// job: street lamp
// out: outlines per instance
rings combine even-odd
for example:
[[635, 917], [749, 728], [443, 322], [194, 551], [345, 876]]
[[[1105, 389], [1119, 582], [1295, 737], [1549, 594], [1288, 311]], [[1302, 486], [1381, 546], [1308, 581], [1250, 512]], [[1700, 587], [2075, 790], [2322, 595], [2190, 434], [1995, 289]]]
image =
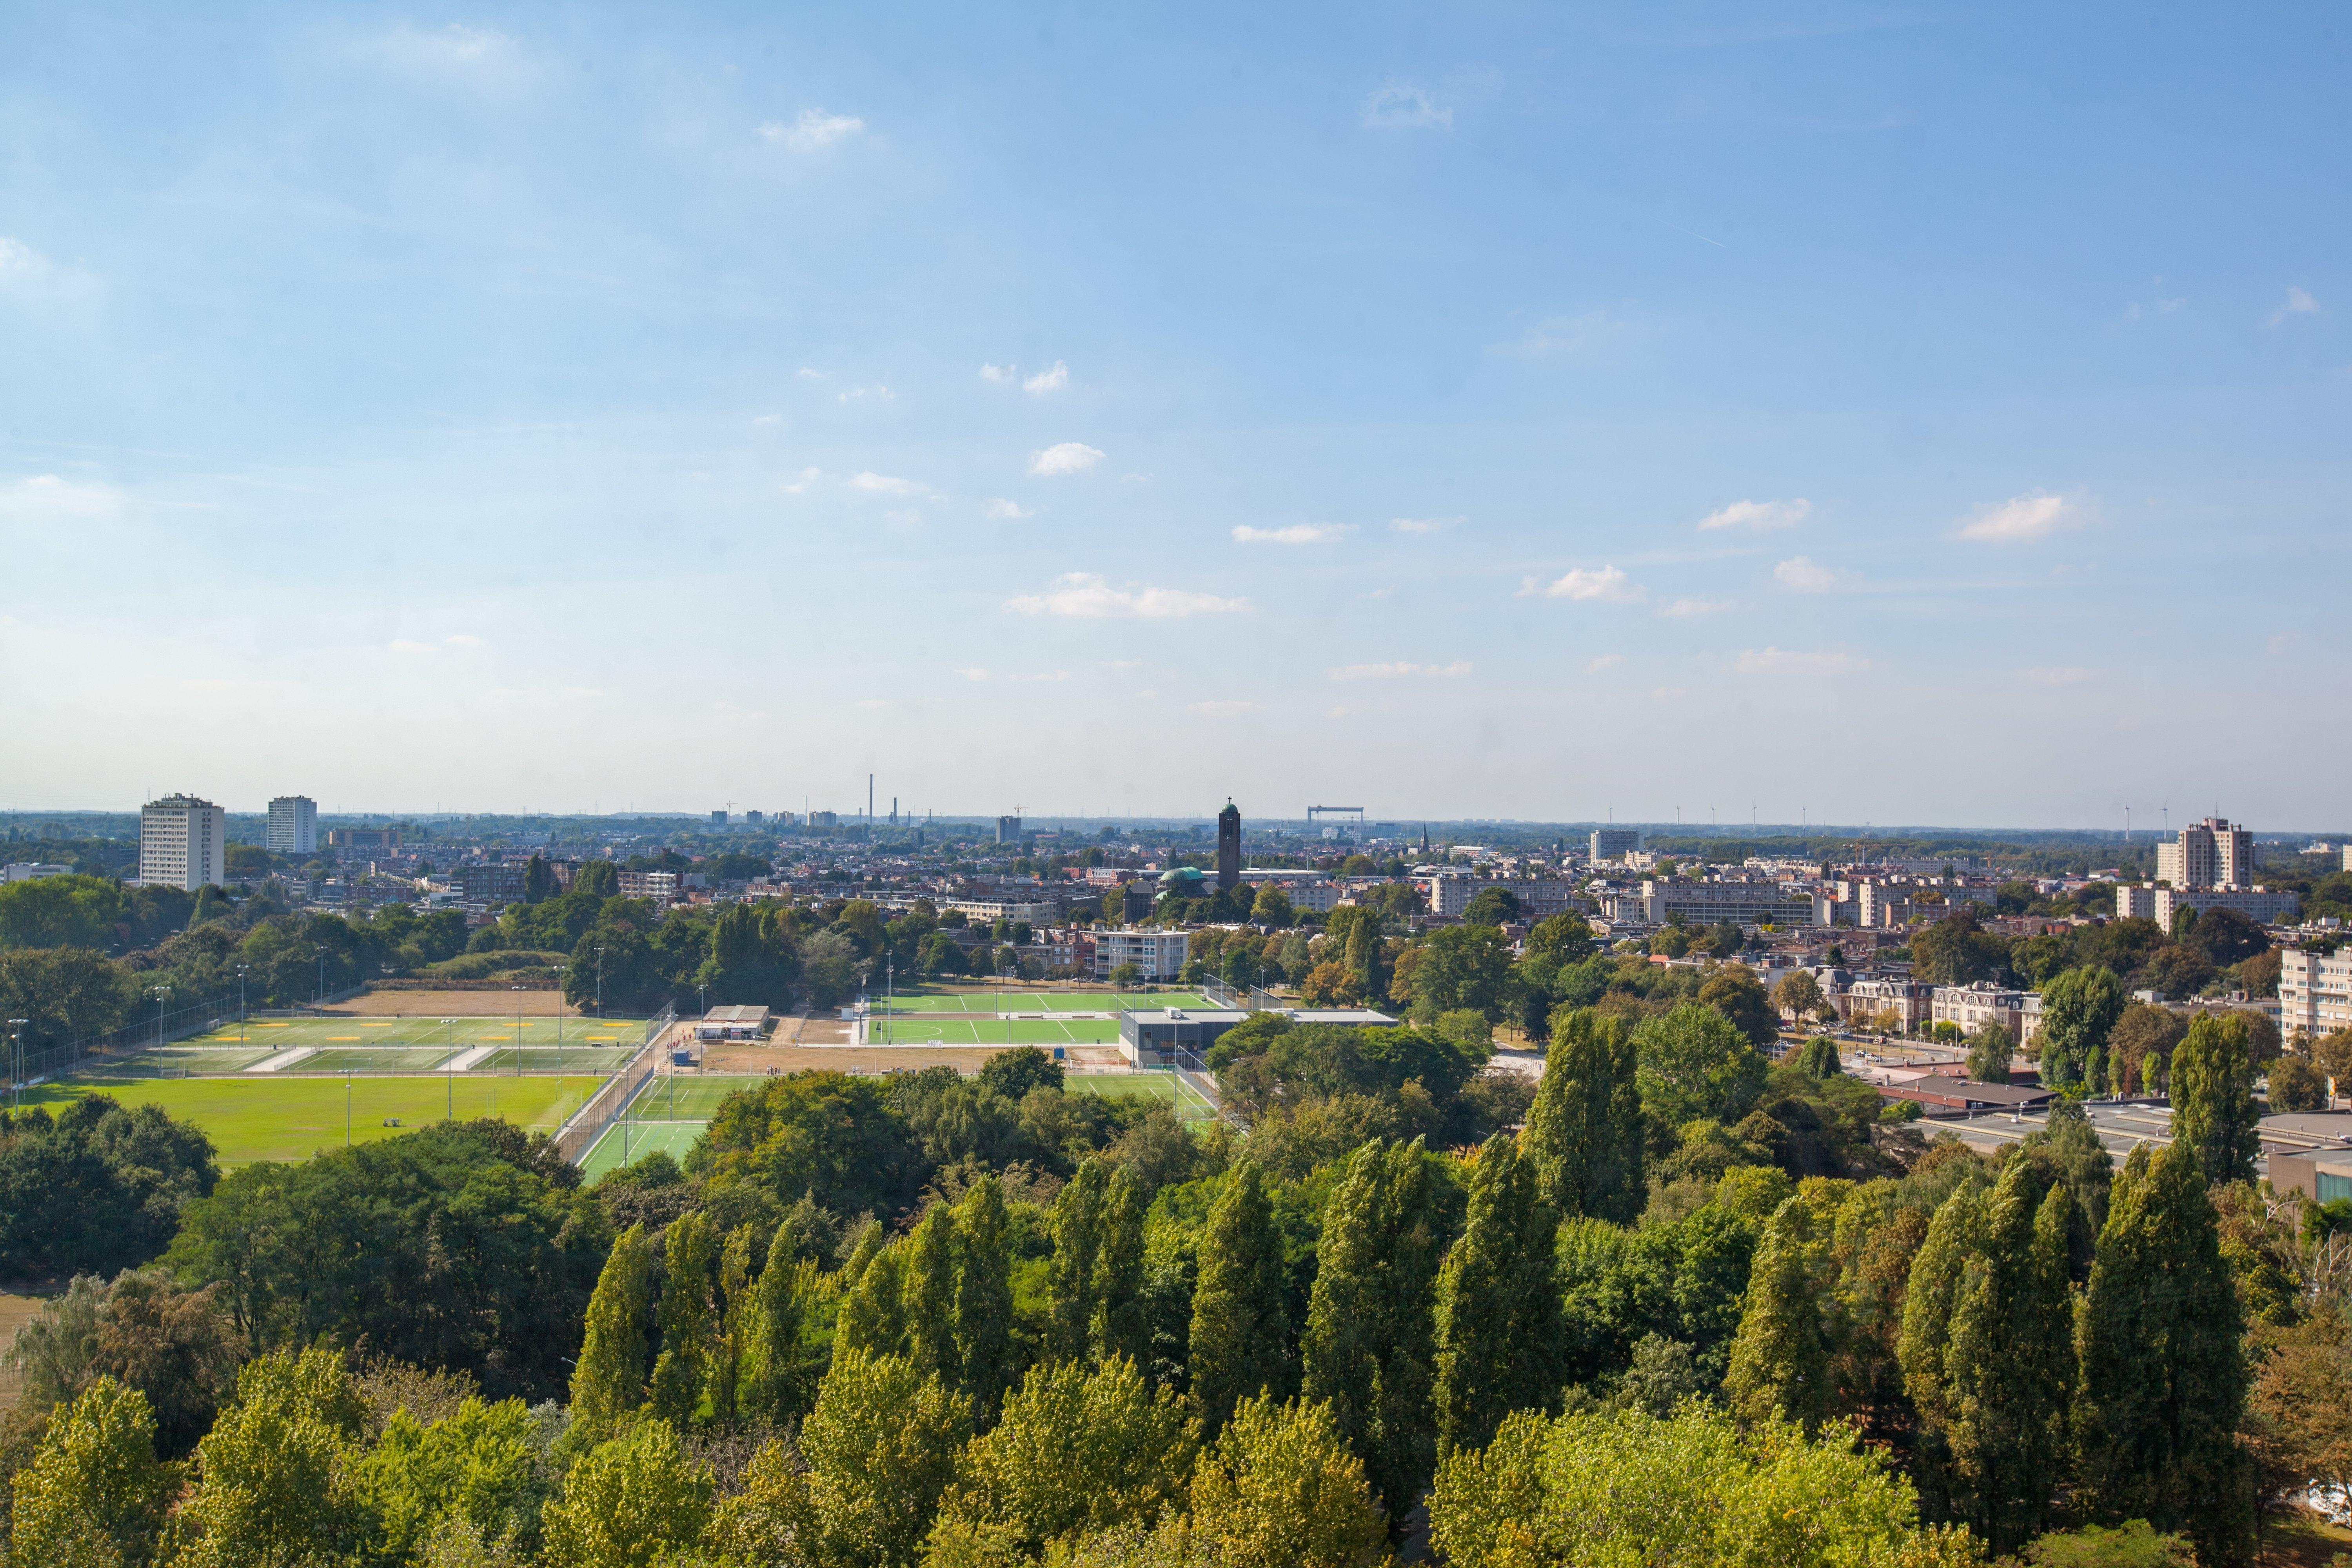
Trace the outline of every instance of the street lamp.
[[[553, 967], [558, 996], [558, 1010], [556, 1015], [558, 1027], [557, 1045], [560, 1051], [563, 1043], [562, 1027], [566, 1007], [563, 998], [562, 977], [568, 966], [560, 964]], [[562, 1062], [559, 1055], [558, 1067], [562, 1068]]]
[[29, 1025], [29, 1019], [19, 1018], [7, 1019], [11, 1031], [11, 1082], [16, 1106], [20, 1111], [23, 1073], [22, 1030]]
[[162, 1047], [165, 1042], [164, 1009], [171, 988], [168, 985], [160, 985], [151, 988], [151, 993], [158, 1001], [158, 1047]]
[[522, 1076], [522, 987], [517, 986], [511, 988], [516, 996], [516, 1030], [517, 1077]]

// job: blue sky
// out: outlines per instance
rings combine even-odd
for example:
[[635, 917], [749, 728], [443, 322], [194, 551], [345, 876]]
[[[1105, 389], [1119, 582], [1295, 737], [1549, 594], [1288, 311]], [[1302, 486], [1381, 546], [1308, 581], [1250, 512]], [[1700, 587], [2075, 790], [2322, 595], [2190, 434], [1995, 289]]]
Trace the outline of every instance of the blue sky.
[[116, 806], [178, 787], [245, 809], [299, 790], [335, 809], [852, 808], [865, 786], [940, 812], [1297, 812], [1340, 798], [1383, 817], [1692, 818], [2101, 826], [2215, 807], [2262, 828], [2337, 826], [2352, 741], [2338, 720], [2352, 399], [2341, 10], [1850, 6], [381, 8], [17, 5], [0, 16], [0, 807]]

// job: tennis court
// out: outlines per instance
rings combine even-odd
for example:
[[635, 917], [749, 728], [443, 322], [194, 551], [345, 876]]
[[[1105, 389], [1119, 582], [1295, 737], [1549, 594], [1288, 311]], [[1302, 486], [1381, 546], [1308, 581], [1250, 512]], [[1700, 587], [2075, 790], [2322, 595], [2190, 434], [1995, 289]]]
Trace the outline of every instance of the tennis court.
[[898, 992], [894, 996], [870, 998], [872, 1013], [964, 1013], [992, 1017], [1003, 1013], [1113, 1013], [1127, 1010], [1147, 1010], [1171, 1007], [1205, 1009], [1213, 1006], [1201, 993], [1186, 991], [1082, 991], [990, 989], [972, 991]]
[[1119, 1035], [1116, 1019], [1078, 1019], [1067, 1021], [1024, 1019], [917, 1019], [891, 1017], [875, 1019], [869, 1026], [868, 1044], [898, 1046], [930, 1044], [963, 1046], [1035, 1045], [1044, 1046], [1116, 1043]]

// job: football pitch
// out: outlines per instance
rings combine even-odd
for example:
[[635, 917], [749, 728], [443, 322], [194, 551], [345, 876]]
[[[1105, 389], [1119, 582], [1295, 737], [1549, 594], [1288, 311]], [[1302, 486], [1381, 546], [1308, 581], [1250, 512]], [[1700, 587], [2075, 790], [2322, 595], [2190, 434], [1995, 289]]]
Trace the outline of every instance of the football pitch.
[[127, 1107], [156, 1103], [173, 1118], [197, 1125], [212, 1139], [224, 1169], [260, 1161], [299, 1161], [330, 1147], [391, 1137], [446, 1118], [499, 1117], [530, 1131], [552, 1132], [602, 1085], [602, 1075], [457, 1075], [334, 1078], [240, 1074], [230, 1077], [58, 1081], [26, 1092], [26, 1102], [57, 1105], [89, 1093], [112, 1096]]
[[876, 996], [869, 998], [872, 1014], [959, 1013], [992, 1017], [1003, 1013], [1117, 1013], [1123, 1010], [1148, 1010], [1170, 1007], [1206, 1009], [1213, 1006], [1201, 993], [1186, 991], [1108, 991], [1018, 990], [994, 988], [968, 991], [898, 992], [895, 996]]
[[1115, 1019], [940, 1019], [890, 1016], [873, 1019], [868, 1025], [867, 1044], [892, 1046], [925, 1045], [968, 1046], [1030, 1045], [1047, 1046], [1117, 1043], [1119, 1027]]
[[[592, 1183], [608, 1172], [662, 1150], [682, 1163], [728, 1093], [772, 1082], [767, 1075], [692, 1074], [664, 1074], [633, 1102], [628, 1114], [606, 1132], [581, 1162], [584, 1178]], [[1155, 1099], [1173, 1103], [1181, 1121], [1209, 1120], [1215, 1113], [1204, 1100], [1169, 1072], [1069, 1074], [1065, 1081], [1065, 1091], [1122, 1098]]]
[[549, 1019], [376, 1019], [332, 1017], [245, 1020], [197, 1036], [146, 1049], [119, 1064], [124, 1077], [162, 1076], [463, 1072], [607, 1072], [644, 1037], [644, 1020]]

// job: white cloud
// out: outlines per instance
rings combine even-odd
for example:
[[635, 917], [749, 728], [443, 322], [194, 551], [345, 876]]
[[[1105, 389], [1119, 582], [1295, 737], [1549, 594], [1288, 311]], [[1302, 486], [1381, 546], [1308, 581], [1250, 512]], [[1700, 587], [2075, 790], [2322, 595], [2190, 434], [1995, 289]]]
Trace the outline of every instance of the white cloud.
[[803, 468], [794, 481], [782, 486], [783, 493], [793, 495], [804, 494], [814, 481], [821, 477], [821, 470], [814, 466]]
[[1535, 358], [1580, 351], [1622, 336], [1630, 323], [1618, 312], [1600, 308], [1577, 315], [1545, 318], [1516, 342], [1496, 345], [1493, 351], [1507, 355]]
[[1598, 656], [1588, 661], [1584, 667], [1587, 674], [1596, 674], [1616, 666], [1623, 663], [1622, 654], [1611, 653]]
[[980, 682], [987, 680], [990, 673], [985, 667], [964, 667], [954, 672], [971, 682]]
[[1659, 613], [1667, 617], [1688, 618], [1717, 613], [1730, 607], [1729, 601], [1685, 597], [1677, 599], [1664, 608]]
[[996, 520], [1020, 520], [1034, 516], [1033, 511], [1024, 508], [1011, 499], [992, 498], [986, 503], [985, 513], [988, 517]]
[[39, 521], [89, 520], [111, 515], [121, 507], [121, 492], [105, 484], [75, 482], [52, 474], [29, 476], [0, 490], [0, 516]]
[[990, 363], [982, 363], [980, 372], [982, 379], [1000, 383], [1008, 383], [1015, 378], [1018, 368], [1011, 363], [1002, 367]]
[[2021, 677], [2029, 684], [2044, 686], [2060, 686], [2077, 684], [2089, 678], [2092, 672], [2086, 668], [2072, 666], [2030, 667], [2020, 672]]
[[1166, 588], [1113, 589], [1098, 574], [1077, 572], [1062, 575], [1045, 594], [1016, 597], [1005, 602], [1004, 609], [1014, 613], [1090, 619], [1117, 618], [1169, 619], [1201, 614], [1243, 612], [1250, 608], [1246, 599], [1230, 599]]
[[1740, 500], [1710, 514], [1697, 524], [1698, 529], [1706, 530], [1740, 527], [1769, 528], [1793, 526], [1810, 515], [1811, 507], [1808, 500], [1801, 497], [1788, 500], [1761, 502]]
[[864, 131], [866, 122], [856, 117], [829, 114], [820, 108], [804, 109], [790, 126], [779, 121], [763, 122], [757, 130], [763, 140], [782, 144], [794, 152], [809, 153], [817, 152]]
[[1041, 394], [1065, 387], [1068, 381], [1068, 371], [1066, 363], [1057, 360], [1051, 368], [1024, 379], [1022, 383], [1024, 390], [1033, 394]]
[[870, 387], [853, 388], [835, 394], [836, 402], [844, 403], [870, 397], [877, 401], [889, 401], [894, 397], [891, 391], [886, 384]]
[[1218, 717], [1235, 716], [1254, 710], [1258, 706], [1250, 701], [1237, 700], [1213, 700], [1192, 703], [1190, 706], [1192, 712], [1204, 716]]
[[430, 654], [439, 652], [434, 645], [408, 640], [394, 640], [388, 645], [390, 651], [400, 654]]
[[2270, 318], [2269, 324], [2274, 326], [2280, 324], [2291, 315], [2319, 312], [2320, 308], [2314, 296], [2301, 287], [2292, 287], [2288, 289], [2286, 301], [2275, 314]]
[[518, 58], [515, 40], [496, 31], [453, 24], [429, 32], [404, 25], [377, 40], [374, 52], [396, 65], [448, 72], [487, 73], [501, 68]]
[[1975, 517], [1957, 529], [1957, 538], [1982, 542], [2011, 543], [2036, 541], [2060, 530], [2079, 527], [2087, 520], [2084, 507], [2078, 502], [2038, 491], [2003, 502], [1980, 507]]
[[1396, 518], [1389, 525], [1393, 532], [1420, 535], [1433, 534], [1464, 521], [1464, 517], [1458, 516], [1443, 518]]
[[1838, 585], [1841, 574], [1831, 569], [1817, 564], [1805, 556], [1801, 555], [1780, 563], [1774, 569], [1774, 578], [1787, 587], [1797, 591], [1813, 593], [1825, 592]]
[[1133, 659], [1123, 659], [1109, 661], [1109, 668], [1123, 670], [1138, 668], [1141, 666], [1141, 661]]
[[1028, 472], [1036, 476], [1054, 476], [1079, 473], [1094, 467], [1106, 455], [1100, 450], [1078, 442], [1063, 442], [1033, 454]]
[[465, 647], [480, 646], [485, 643], [482, 638], [469, 634], [458, 633], [449, 635], [445, 641], [451, 645]]
[[1549, 584], [1539, 586], [1533, 577], [1524, 579], [1519, 596], [1539, 596], [1574, 601], [1622, 602], [1640, 598], [1642, 591], [1618, 568], [1607, 566], [1596, 570], [1574, 569]]
[[1039, 672], [1024, 677], [1013, 677], [1034, 683], [1057, 684], [1067, 681], [1070, 677], [1070, 672], [1066, 670], [1056, 670], [1045, 672]]
[[865, 491], [900, 496], [908, 496], [920, 493], [923, 487], [913, 481], [862, 471], [848, 481], [851, 487]]
[[1761, 651], [1744, 650], [1737, 656], [1733, 666], [1738, 673], [1750, 674], [1805, 675], [1832, 675], [1854, 672], [1867, 667], [1866, 664], [1842, 651], [1787, 651], [1769, 646]]
[[1336, 524], [1318, 525], [1300, 524], [1265, 530], [1247, 526], [1236, 526], [1230, 531], [1235, 542], [1298, 545], [1335, 542], [1353, 530], [1352, 525]]
[[1459, 660], [1446, 665], [1428, 665], [1415, 663], [1399, 662], [1351, 665], [1335, 668], [1328, 673], [1333, 681], [1365, 679], [1394, 679], [1416, 677], [1456, 678], [1468, 675], [1474, 667], [1469, 660]]
[[1364, 99], [1361, 108], [1361, 123], [1367, 129], [1451, 129], [1453, 122], [1452, 108], [1438, 106], [1423, 89], [1404, 83], [1390, 83], [1376, 89]]
[[1650, 695], [1653, 699], [1664, 702], [1678, 700], [1687, 695], [1687, 688], [1662, 686], [1653, 689]]
[[824, 372], [815, 369], [808, 367], [802, 367], [796, 371], [798, 378], [813, 380], [822, 379]]

